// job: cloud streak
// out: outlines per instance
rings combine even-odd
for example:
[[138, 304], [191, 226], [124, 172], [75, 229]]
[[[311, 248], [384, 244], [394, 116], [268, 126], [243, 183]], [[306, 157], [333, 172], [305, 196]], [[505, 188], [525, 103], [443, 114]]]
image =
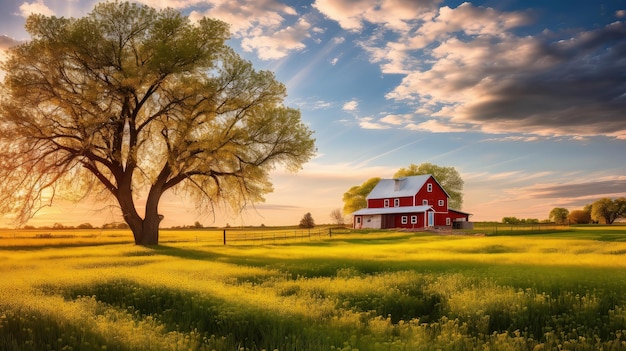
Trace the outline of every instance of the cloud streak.
[[626, 179], [622, 178], [618, 179], [612, 179], [566, 184], [537, 185], [526, 189], [530, 197], [535, 198], [565, 198], [596, 197], [596, 198], [605, 197], [617, 197], [626, 195]]

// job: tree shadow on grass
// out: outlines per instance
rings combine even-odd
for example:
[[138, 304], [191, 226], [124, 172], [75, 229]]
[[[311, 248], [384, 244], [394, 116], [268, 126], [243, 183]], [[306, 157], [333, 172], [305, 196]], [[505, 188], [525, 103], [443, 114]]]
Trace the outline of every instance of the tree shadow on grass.
[[[186, 248], [182, 248], [164, 245], [160, 245], [151, 247], [156, 254], [191, 260], [209, 261], [215, 261], [234, 265], [272, 269], [291, 275], [292, 279], [302, 278], [335, 277], [339, 271], [348, 268], [353, 269], [356, 274], [375, 274], [411, 270], [422, 272], [456, 273], [460, 271], [489, 269], [490, 264], [461, 260], [451, 260], [447, 261], [435, 260], [410, 260], [386, 261], [382, 263], [366, 255], [360, 258], [348, 257], [321, 257], [289, 258], [262, 256], [230, 255], [230, 254]], [[237, 246], [237, 249], [246, 249], [246, 247]], [[314, 242], [311, 246], [317, 246]]]
[[[164, 325], [167, 331], [177, 331], [183, 333], [194, 333], [205, 339], [215, 336], [226, 338], [226, 344], [239, 345], [238, 349], [301, 349], [333, 331], [323, 325], [318, 325], [318, 328], [309, 328], [315, 322], [311, 318], [291, 311], [285, 314], [269, 310], [261, 303], [257, 305], [247, 303], [234, 299], [227, 299], [204, 293], [195, 292], [168, 286], [156, 286], [141, 284], [129, 279], [117, 279], [86, 285], [80, 285], [61, 288], [60, 293], [67, 299], [73, 300], [85, 296], [92, 296], [100, 302], [128, 311], [139, 321], [149, 318], [154, 318]], [[325, 345], [328, 350], [331, 345]]]
[[185, 259], [207, 261], [221, 260], [230, 256], [209, 251], [198, 250], [186, 248], [181, 248], [172, 246], [164, 245], [157, 245], [148, 247], [151, 249], [157, 254], [179, 258]]
[[130, 351], [134, 348], [125, 345], [119, 340], [108, 339], [97, 332], [86, 329], [84, 325], [65, 320], [59, 320], [53, 316], [41, 313], [31, 309], [25, 311], [19, 309], [15, 310], [5, 309], [2, 316], [2, 324], [0, 324], [0, 350], [48, 350], [52, 349], [65, 350], [99, 350], [122, 351]]

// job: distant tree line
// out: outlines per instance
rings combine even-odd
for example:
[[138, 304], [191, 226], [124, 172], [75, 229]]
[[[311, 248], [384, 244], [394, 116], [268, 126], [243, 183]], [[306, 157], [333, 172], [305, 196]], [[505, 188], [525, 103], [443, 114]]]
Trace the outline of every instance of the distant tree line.
[[515, 217], [503, 217], [501, 222], [505, 224], [533, 224], [544, 223], [567, 224], [589, 224], [593, 223], [604, 224], [613, 224], [618, 218], [626, 218], [626, 197], [614, 198], [616, 199], [606, 198], [602, 198], [590, 204], [585, 205], [582, 209], [578, 209], [570, 211], [566, 208], [558, 207], [552, 209], [549, 214], [548, 219], [540, 220], [532, 218], [524, 219], [519, 219]]
[[549, 217], [552, 222], [559, 224], [587, 224], [591, 223], [612, 224], [619, 218], [626, 218], [626, 197], [621, 197], [616, 199], [606, 198], [602, 198], [590, 204], [585, 205], [582, 209], [572, 210], [571, 213], [568, 209], [562, 208], [553, 208], [550, 212]]
[[[53, 230], [84, 229], [129, 229], [129, 225], [124, 222], [112, 222], [103, 224], [101, 227], [95, 226], [90, 223], [84, 223], [76, 226], [66, 225], [57, 222], [50, 226], [41, 226], [37, 227], [32, 225], [26, 225], [21, 228], [26, 229], [49, 229]], [[190, 225], [174, 226], [170, 229], [200, 229], [205, 228], [200, 222], [196, 221], [194, 224]], [[212, 228], [214, 227], [205, 227], [207, 228]]]
[[541, 222], [538, 219], [532, 218], [523, 219], [519, 219], [515, 217], [503, 217], [502, 219], [502, 223], [507, 224], [537, 224]]
[[51, 226], [42, 226], [38, 227], [31, 225], [26, 225], [21, 228], [26, 229], [50, 229], [54, 230], [69, 229], [91, 229], [98, 228], [93, 226], [93, 225], [89, 223], [85, 223], [74, 226], [63, 225], [62, 223], [55, 223]]

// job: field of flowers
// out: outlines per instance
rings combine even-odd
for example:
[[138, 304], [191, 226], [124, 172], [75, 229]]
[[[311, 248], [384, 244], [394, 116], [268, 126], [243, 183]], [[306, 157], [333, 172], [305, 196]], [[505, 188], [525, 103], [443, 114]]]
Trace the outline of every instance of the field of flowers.
[[133, 246], [130, 233], [115, 231], [54, 233], [50, 235], [27, 235], [17, 232], [0, 232], [0, 350], [282, 350], [626, 350], [626, 226], [590, 226], [537, 234], [516, 233], [508, 236], [447, 235], [420, 233], [347, 233], [313, 241], [281, 242], [269, 245], [221, 245], [218, 240], [197, 240], [212, 234], [207, 231], [163, 231], [161, 246], [150, 248]]

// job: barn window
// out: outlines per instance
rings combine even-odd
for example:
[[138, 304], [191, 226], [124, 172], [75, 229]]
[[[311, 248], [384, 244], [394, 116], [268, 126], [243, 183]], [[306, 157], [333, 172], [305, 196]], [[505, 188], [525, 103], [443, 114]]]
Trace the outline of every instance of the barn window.
[[402, 216], [401, 221], [402, 224], [407, 224], [407, 220], [408, 220], [407, 216]]
[[428, 184], [427, 185], [427, 192], [432, 192], [432, 184], [430, 183]]
[[361, 223], [361, 217], [358, 217], [357, 215], [356, 219], [356, 223], [359, 224]]
[[439, 206], [444, 206], [444, 200], [439, 200], [438, 202]]
[[428, 205], [428, 200], [426, 199], [425, 198], [422, 202], [423, 205]]
[[411, 218], [411, 224], [417, 224], [417, 217], [416, 215], [412, 215]]
[[389, 207], [389, 199], [385, 199], [384, 202], [384, 207]]
[[400, 200], [397, 198], [395, 198], [394, 201], [394, 207], [399, 207], [400, 205]]
[[451, 220], [448, 216], [448, 218], [446, 218], [446, 225], [449, 225], [447, 226], [451, 225]]

